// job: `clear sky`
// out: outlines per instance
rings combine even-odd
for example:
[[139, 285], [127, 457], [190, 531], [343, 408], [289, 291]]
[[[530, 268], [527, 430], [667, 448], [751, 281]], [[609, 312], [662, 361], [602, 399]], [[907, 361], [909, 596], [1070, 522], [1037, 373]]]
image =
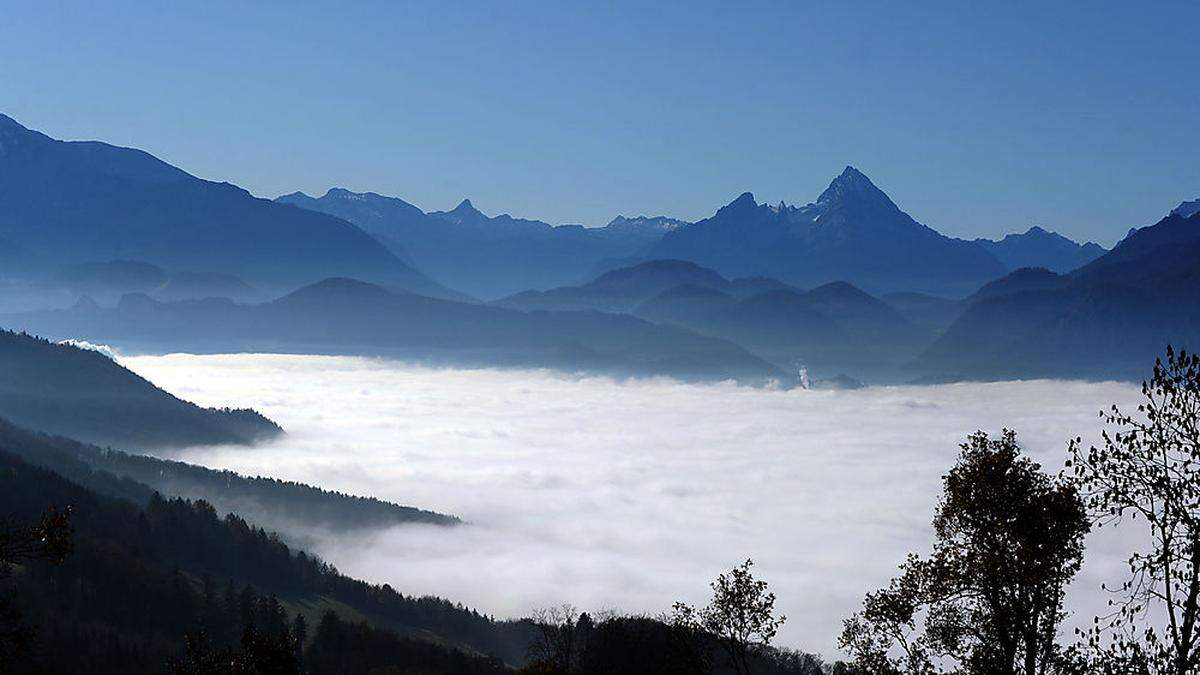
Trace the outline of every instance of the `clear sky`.
[[860, 168], [916, 219], [951, 235], [992, 236], [1038, 224], [1074, 237], [1111, 244], [1130, 227], [1152, 223], [1182, 200], [1200, 197], [1200, 2], [1128, 3], [767, 3], [443, 2], [426, 3], [118, 3], [21, 2], [5, 6], [0, 32], [0, 110], [57, 138], [98, 139], [142, 148], [201, 177], [235, 182], [264, 197], [297, 190], [319, 194], [332, 185], [398, 195], [427, 210], [448, 209], [467, 196], [483, 211], [599, 226], [617, 214], [663, 214], [698, 220], [747, 189], [761, 201], [810, 202], [847, 163]]

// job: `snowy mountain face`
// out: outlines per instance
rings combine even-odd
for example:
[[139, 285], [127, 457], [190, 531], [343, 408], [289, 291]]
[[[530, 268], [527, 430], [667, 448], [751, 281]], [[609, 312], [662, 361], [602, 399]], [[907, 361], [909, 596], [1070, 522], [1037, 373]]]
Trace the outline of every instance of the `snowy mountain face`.
[[1193, 214], [1200, 213], [1200, 198], [1192, 201], [1186, 201], [1182, 203], [1170, 213], [1189, 219]]
[[614, 234], [664, 234], [689, 224], [688, 222], [664, 216], [655, 216], [651, 217], [643, 216], [632, 217], [618, 216], [599, 230]]
[[707, 219], [668, 233], [652, 248], [648, 257], [690, 260], [731, 277], [765, 275], [801, 287], [811, 287], [834, 281], [848, 281], [874, 292], [915, 291], [944, 295], [965, 295], [1006, 270], [990, 253], [971, 243], [946, 237], [912, 219], [866, 176], [853, 167], [846, 167], [813, 202], [804, 206], [758, 204], [751, 193], [744, 193]]

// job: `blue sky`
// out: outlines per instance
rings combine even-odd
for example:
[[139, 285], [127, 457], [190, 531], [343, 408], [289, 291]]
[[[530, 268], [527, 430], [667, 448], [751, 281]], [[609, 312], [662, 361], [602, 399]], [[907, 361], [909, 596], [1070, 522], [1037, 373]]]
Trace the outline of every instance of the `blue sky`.
[[1062, 3], [828, 3], [451, 3], [195, 3], [45, 3], [9, 5], [0, 29], [0, 110], [55, 137], [96, 139], [143, 148], [199, 176], [237, 183], [264, 197], [299, 190], [319, 194], [332, 185], [398, 195], [427, 210], [449, 208], [466, 196], [484, 211], [598, 226], [620, 213], [702, 218], [747, 189], [761, 201], [810, 202], [847, 163], [860, 168], [918, 220], [954, 236], [993, 236], [1039, 224], [1076, 238], [1112, 243], [1130, 227], [1150, 224], [1183, 199], [1200, 198], [1200, 52], [1196, 48], [1200, 3]]

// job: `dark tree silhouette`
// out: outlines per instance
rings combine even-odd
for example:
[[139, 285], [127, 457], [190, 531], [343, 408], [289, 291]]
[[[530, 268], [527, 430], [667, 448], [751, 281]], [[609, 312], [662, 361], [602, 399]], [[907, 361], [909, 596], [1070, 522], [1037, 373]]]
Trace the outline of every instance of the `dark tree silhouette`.
[[713, 596], [708, 606], [699, 609], [683, 603], [675, 603], [672, 623], [680, 630], [708, 635], [715, 639], [727, 658], [730, 667], [740, 675], [750, 675], [752, 658], [765, 651], [786, 619], [774, 613], [775, 595], [767, 590], [766, 582], [754, 578], [751, 569], [753, 561], [749, 559], [727, 573], [721, 573], [712, 584]]
[[[1142, 521], [1149, 532], [1150, 549], [1133, 552], [1127, 560], [1131, 577], [1117, 590], [1111, 614], [1096, 619], [1095, 626], [1085, 637], [1093, 672], [1185, 675], [1200, 670], [1200, 356], [1167, 348], [1166, 363], [1156, 360], [1151, 380], [1142, 384], [1143, 401], [1132, 416], [1115, 406], [1100, 415], [1115, 431], [1104, 430], [1102, 446], [1084, 449], [1079, 438], [1071, 444], [1072, 464], [1086, 501], [1099, 525], [1111, 525], [1127, 520]], [[1162, 626], [1151, 626], [1151, 619], [1164, 621]]]
[[535, 672], [554, 673], [565, 675], [576, 672], [583, 648], [583, 642], [593, 625], [591, 618], [585, 613], [581, 614], [576, 608], [567, 603], [560, 606], [535, 610], [531, 619], [537, 630], [536, 636], [529, 648], [529, 660]]
[[237, 648], [214, 649], [203, 634], [187, 635], [185, 656], [168, 662], [168, 668], [172, 675], [300, 675], [297, 641], [286, 631], [276, 634], [267, 634], [247, 625]]
[[[69, 520], [70, 508], [61, 511], [53, 507], [43, 513], [36, 525], [21, 524], [9, 519], [0, 522], [0, 584], [11, 577], [14, 565], [37, 560], [60, 562], [70, 553], [72, 528]], [[6, 665], [17, 655], [26, 650], [33, 636], [33, 629], [22, 623], [20, 613], [14, 602], [6, 595], [0, 595], [0, 672], [7, 672]]]
[[1070, 482], [1043, 474], [1039, 465], [1022, 455], [1013, 432], [1007, 430], [996, 440], [978, 431], [962, 447], [958, 463], [944, 478], [944, 492], [933, 523], [937, 539], [928, 560], [911, 554], [901, 567], [901, 573], [887, 588], [867, 595], [862, 611], [845, 622], [840, 644], [854, 656], [854, 666], [873, 675], [938, 673], [946, 665], [960, 673], [986, 675], [1039, 675], [1063, 671], [1065, 652], [1055, 643], [1056, 629], [1064, 614], [1062, 607], [1065, 586], [1080, 567], [1088, 521], [1083, 501]]

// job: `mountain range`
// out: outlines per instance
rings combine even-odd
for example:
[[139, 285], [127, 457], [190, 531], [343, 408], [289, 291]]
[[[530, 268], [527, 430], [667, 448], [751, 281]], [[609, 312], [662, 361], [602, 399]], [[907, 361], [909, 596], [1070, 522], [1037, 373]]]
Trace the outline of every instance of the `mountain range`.
[[451, 210], [427, 212], [397, 198], [333, 188], [318, 199], [296, 193], [268, 201], [232, 185], [199, 179], [142, 151], [100, 143], [57, 141], [0, 115], [0, 324], [61, 339], [84, 338], [137, 350], [254, 350], [395, 355], [451, 363], [530, 366], [757, 382], [776, 379], [800, 362], [828, 376], [843, 372], [872, 381], [918, 378], [995, 377], [1012, 375], [1135, 376], [1151, 343], [1192, 340], [1190, 224], [1200, 210], [1200, 200], [1182, 203], [1157, 225], [1133, 229], [1111, 252], [1036, 227], [995, 240], [950, 238], [914, 220], [861, 172], [849, 166], [806, 206], [760, 204], [747, 192], [695, 224], [666, 217], [617, 217], [600, 229], [484, 214], [467, 199]]
[[975, 243], [946, 237], [912, 219], [900, 209], [862, 173], [848, 166], [813, 203], [800, 207], [759, 204], [748, 191], [717, 211], [712, 217], [669, 233], [650, 249], [649, 257], [691, 260], [728, 276], [766, 275], [803, 288], [843, 280], [871, 292], [917, 291], [941, 295], [962, 295], [1006, 271], [1002, 263]]
[[489, 218], [465, 199], [452, 210], [427, 213], [398, 198], [333, 188], [317, 199], [299, 192], [279, 197], [277, 201], [345, 218], [374, 236], [400, 257], [414, 262], [440, 282], [477, 297], [494, 298], [529, 289], [543, 289], [581, 281], [594, 270], [611, 262], [636, 257], [666, 232], [684, 226], [684, 222], [664, 217], [617, 218], [602, 228], [587, 228], [577, 225], [553, 226], [545, 222], [502, 215]]
[[806, 291], [765, 276], [729, 280], [715, 271], [687, 261], [657, 260], [607, 272], [589, 283], [539, 292], [524, 292], [496, 302], [500, 305], [528, 310], [541, 309], [567, 310], [590, 309], [631, 314], [652, 322], [683, 327], [740, 344], [784, 370], [792, 372], [799, 366], [810, 368], [815, 376], [830, 377], [848, 373], [855, 377], [878, 380], [915, 353], [916, 348], [932, 336], [884, 302], [847, 283], [834, 282]]
[[1185, 218], [1179, 208], [1153, 226], [1136, 229], [1109, 252], [1069, 274], [1060, 275], [1046, 270], [1020, 270], [985, 287], [956, 321], [915, 361], [914, 368], [930, 379], [998, 379], [1020, 377], [1068, 377], [1137, 379], [1168, 344], [1194, 350], [1200, 339], [1200, 212]]
[[0, 114], [0, 237], [7, 260], [5, 275], [39, 279], [75, 265], [121, 260], [149, 263], [174, 272], [229, 275], [251, 282], [282, 289], [336, 275], [350, 275], [397, 287], [434, 294], [446, 292], [357, 227], [341, 219], [255, 197], [238, 186], [199, 179], [140, 150], [119, 147], [100, 142], [59, 141], [24, 127], [11, 118]]
[[129, 349], [145, 351], [237, 352], [242, 351], [382, 355], [458, 364], [562, 368], [622, 375], [668, 375], [686, 379], [735, 379], [751, 383], [783, 377], [779, 370], [737, 345], [674, 326], [661, 326], [633, 316], [590, 311], [533, 312], [392, 292], [380, 286], [350, 279], [336, 278], [312, 284], [268, 303], [243, 305], [223, 298], [162, 303], [143, 294], [126, 294], [113, 309], [81, 304], [66, 310], [45, 310], [0, 316], [0, 323], [51, 337], [80, 337], [96, 342], [123, 344]]
[[443, 283], [478, 297], [489, 298], [579, 284], [598, 273], [642, 261], [665, 259], [689, 260], [730, 277], [771, 277], [803, 287], [843, 280], [879, 293], [915, 291], [947, 296], [963, 296], [1005, 272], [1028, 266], [1043, 266], [1067, 272], [1105, 252], [1093, 242], [1082, 245], [1038, 227], [997, 241], [982, 239], [971, 242], [943, 236], [906, 215], [860, 171], [848, 166], [813, 203], [803, 207], [759, 205], [747, 192], [708, 218], [694, 224], [666, 217], [616, 218], [600, 229], [502, 216], [487, 217], [466, 200], [452, 210], [426, 213], [399, 198], [333, 188], [318, 199], [298, 192], [278, 197], [278, 201], [338, 216], [359, 226]]

